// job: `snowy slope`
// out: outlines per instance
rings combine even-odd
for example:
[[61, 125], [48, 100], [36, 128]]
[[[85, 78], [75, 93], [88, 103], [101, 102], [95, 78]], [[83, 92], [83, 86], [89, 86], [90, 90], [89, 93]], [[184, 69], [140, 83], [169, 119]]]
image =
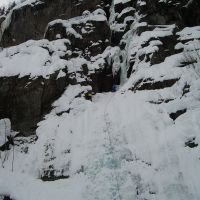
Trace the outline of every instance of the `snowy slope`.
[[[200, 109], [190, 109], [185, 116], [179, 118], [175, 124], [169, 117], [164, 106], [152, 105], [145, 101], [146, 95], [138, 93], [127, 92], [122, 95], [120, 91], [116, 93], [97, 94], [92, 102], [81, 99], [83, 98], [74, 99], [68, 96], [70, 92], [70, 87], [68, 92], [55, 103], [55, 108], [40, 125], [37, 131], [39, 138], [35, 144], [31, 145], [27, 154], [21, 153], [21, 147], [16, 147], [15, 152], [14, 173], [10, 172], [11, 168], [12, 154], [9, 154], [9, 159], [4, 165], [5, 169], [1, 169], [1, 178], [0, 187], [3, 194], [8, 194], [14, 199], [55, 199], [55, 196], [59, 199], [67, 196], [67, 199], [136, 199], [189, 199], [198, 199], [199, 195], [199, 148], [190, 149], [184, 145], [187, 140], [195, 137], [195, 142], [199, 143], [198, 131], [200, 127], [199, 121], [200, 113]], [[50, 169], [53, 165], [56, 173], [63, 176], [63, 180], [51, 182], [42, 182], [39, 178], [44, 175], [43, 169]], [[70, 114], [64, 113], [58, 117], [54, 113], [66, 109], [71, 108]], [[73, 94], [85, 88], [77, 87], [73, 89]], [[73, 100], [68, 104], [65, 102]], [[63, 101], [65, 97], [67, 101]]]

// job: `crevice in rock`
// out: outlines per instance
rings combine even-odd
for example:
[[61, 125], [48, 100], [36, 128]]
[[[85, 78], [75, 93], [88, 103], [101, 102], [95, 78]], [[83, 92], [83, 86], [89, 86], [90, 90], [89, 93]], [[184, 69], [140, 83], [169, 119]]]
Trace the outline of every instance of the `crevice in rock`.
[[175, 121], [178, 117], [185, 113], [186, 113], [187, 109], [181, 109], [183, 110], [179, 110], [175, 112], [169, 114], [170, 118]]
[[141, 79], [136, 83], [134, 87], [133, 87], [129, 89], [133, 91], [138, 90], [151, 90], [162, 89], [170, 87], [174, 85], [179, 79], [179, 78], [170, 79], [161, 81], [156, 81], [150, 78], [146, 79]]
[[41, 179], [43, 182], [47, 182], [59, 180], [64, 179], [69, 179], [70, 177], [68, 174], [67, 176], [61, 175], [63, 176], [42, 176]]
[[190, 92], [190, 85], [186, 84], [185, 83], [185, 87], [184, 85], [182, 96], [184, 96], [186, 94]]
[[0, 200], [15, 200], [12, 198], [7, 194], [6, 195], [4, 194], [0, 194]]
[[171, 101], [175, 100], [173, 99], [158, 99], [158, 101], [150, 101], [148, 102], [152, 104], [156, 104], [169, 103]]
[[198, 145], [195, 141], [196, 138], [194, 136], [193, 138], [189, 140], [186, 142], [185, 143], [185, 147], [194, 148], [198, 146]]

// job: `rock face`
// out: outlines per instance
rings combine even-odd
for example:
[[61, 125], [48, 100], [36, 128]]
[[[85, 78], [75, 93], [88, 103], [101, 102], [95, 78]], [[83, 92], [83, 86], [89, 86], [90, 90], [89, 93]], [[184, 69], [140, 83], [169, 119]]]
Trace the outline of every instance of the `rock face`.
[[71, 81], [65, 77], [57, 78], [58, 72], [55, 73], [50, 75], [49, 79], [45, 79], [40, 77], [34, 80], [30, 80], [28, 76], [20, 79], [19, 80], [17, 76], [13, 77], [4, 78], [0, 78], [0, 92], [1, 96], [0, 103], [0, 118], [5, 118], [7, 117], [11, 119], [12, 123], [12, 129], [18, 131], [26, 136], [34, 133], [36, 128], [37, 123], [41, 120], [45, 113], [49, 112], [51, 107], [52, 102], [56, 100], [63, 92], [65, 88]]
[[[74, 56], [76, 53], [74, 52], [81, 52], [84, 57], [90, 59], [91, 56], [95, 56], [99, 54], [103, 53], [106, 47], [110, 45], [110, 28], [107, 21], [106, 16], [104, 16], [104, 12], [102, 15], [103, 10], [99, 9], [100, 10], [96, 10], [94, 14], [86, 14], [86, 16], [70, 20], [64, 21], [66, 20], [58, 20], [50, 23], [47, 29], [45, 36], [45, 38], [51, 41], [51, 40], [55, 40], [59, 38], [64, 38], [70, 40], [71, 44], [71, 46]], [[99, 14], [97, 13], [100, 12]]]
[[[21, 5], [15, 7], [1, 24], [1, 45], [5, 47], [18, 44], [26, 41], [30, 39], [38, 39], [45, 38], [51, 41], [66, 39], [67, 50], [59, 58], [69, 61], [76, 59], [80, 68], [79, 72], [82, 81], [77, 81], [77, 77], [72, 73], [68, 73], [68, 68], [66, 64], [62, 77], [57, 78], [60, 70], [50, 73], [49, 79], [39, 76], [33, 79], [27, 74], [20, 79], [17, 75], [9, 77], [3, 75], [0, 79], [0, 118], [9, 117], [12, 121], [13, 129], [27, 135], [34, 133], [37, 123], [41, 120], [44, 115], [50, 111], [51, 105], [63, 92], [67, 85], [74, 84], [91, 85], [93, 92], [107, 92], [112, 90], [113, 84], [120, 84], [120, 74], [124, 71], [121, 67], [127, 64], [126, 75], [127, 79], [136, 71], [139, 63], [145, 62], [150, 63], [150, 66], [163, 63], [167, 57], [182, 51], [175, 48], [179, 41], [177, 32], [184, 26], [194, 26], [199, 24], [199, 10], [194, 8], [199, 6], [198, 0], [190, 1], [171, 1], [170, 3], [162, 1], [114, 1], [112, 8], [110, 1], [91, 0], [83, 1], [60, 0], [58, 1], [44, 0], [42, 1], [32, 0], [30, 4], [25, 2]], [[173, 86], [179, 79], [179, 77], [157, 80], [151, 77], [145, 77], [139, 79], [130, 89], [134, 91], [139, 90], [153, 90]], [[110, 46], [119, 45], [121, 50], [115, 56], [103, 52]], [[132, 41], [131, 26], [138, 23], [134, 28], [137, 35]], [[49, 57], [55, 53], [51, 50], [48, 50]], [[101, 58], [93, 58], [101, 54]], [[109, 22], [106, 18], [110, 16]], [[12, 57], [14, 54], [8, 54]], [[139, 19], [136, 15], [140, 15]]]
[[[1, 45], [5, 47], [19, 44], [26, 41], [30, 39], [42, 39], [47, 25], [49, 22], [55, 19], [68, 19], [76, 16], [80, 16], [83, 11], [87, 10], [92, 11], [96, 9], [99, 4], [100, 6], [100, 0], [95, 0], [91, 1], [91, 0], [84, 1], [80, 3], [79, 1], [65, 0], [54, 1], [48, 0], [39, 1], [37, 0], [33, 0], [31, 4], [26, 4], [23, 6], [18, 7], [20, 8], [15, 8], [12, 12], [9, 21], [6, 23], [9, 23], [8, 28], [4, 31], [1, 42]], [[20, 32], [17, 30], [21, 30]]]
[[[174, 0], [170, 2], [164, 1], [147, 1], [145, 2], [147, 3], [142, 5], [141, 13], [146, 13], [147, 15], [143, 18], [146, 20], [151, 24], [156, 24], [163, 25], [176, 23], [177, 25], [181, 27], [186, 26], [197, 26], [199, 23], [199, 12], [196, 8], [200, 6], [199, 1], [196, 0], [192, 1], [184, 1]], [[141, 4], [137, 5], [140, 6], [140, 5]]]
[[[112, 72], [104, 69], [100, 69], [94, 73], [91, 73], [90, 78], [90, 80], [84, 80], [78, 83], [73, 73], [65, 73], [61, 70], [62, 71], [57, 71], [50, 75], [49, 75], [48, 79], [40, 76], [32, 80], [29, 75], [22, 78], [17, 77], [19, 76], [7, 77], [0, 77], [0, 118], [10, 118], [12, 122], [12, 129], [20, 133], [20, 135], [27, 136], [34, 134], [37, 127], [37, 123], [50, 111], [52, 107], [52, 103], [61, 95], [69, 84], [74, 85], [74, 84], [91, 85], [93, 92], [107, 92], [112, 90], [113, 80], [112, 76]], [[60, 72], [64, 73], [63, 77], [59, 77]], [[82, 75], [84, 73], [80, 72]]]
[[[94, 13], [86, 12], [83, 16], [72, 18], [69, 20], [57, 20], [50, 23], [45, 33], [45, 38], [53, 42], [46, 41], [48, 40], [36, 42], [28, 42], [8, 50], [4, 50], [2, 58], [4, 58], [2, 66], [4, 67], [4, 63], [11, 62], [7, 67], [12, 66], [15, 71], [15, 61], [17, 66], [18, 67], [22, 67], [25, 71], [22, 70], [23, 75], [18, 76], [19, 70], [15, 76], [6, 74], [4, 70], [2, 70], [2, 76], [0, 79], [0, 93], [1, 97], [0, 102], [0, 118], [10, 118], [12, 122], [12, 129], [19, 132], [23, 135], [27, 136], [31, 134], [34, 134], [37, 127], [37, 123], [51, 110], [51, 105], [64, 91], [69, 84], [73, 85], [77, 84], [86, 85], [91, 85], [93, 92], [106, 92], [111, 91], [113, 83], [112, 70], [111, 71], [112, 66], [106, 63], [106, 57], [100, 57], [102, 61], [91, 67], [92, 63], [91, 58], [103, 53], [106, 47], [110, 45], [110, 30], [105, 13], [102, 9], [97, 9]], [[61, 62], [62, 70], [54, 70], [49, 72], [47, 76], [29, 74], [34, 73], [34, 67], [41, 67], [41, 74], [43, 73], [42, 67], [46, 67], [59, 68], [59, 62]], [[37, 55], [31, 64], [26, 56], [31, 55], [34, 51]], [[16, 60], [23, 55], [25, 60], [22, 66], [18, 66], [22, 64]], [[44, 4], [40, 4], [33, 6], [38, 11], [38, 6], [42, 6]], [[33, 48], [39, 48], [40, 54]], [[30, 72], [28, 67], [29, 63], [31, 65]], [[27, 34], [19, 34], [20, 37]], [[57, 44], [53, 41], [58, 40]], [[27, 55], [24, 51], [28, 51]], [[58, 57], [60, 61], [57, 63]], [[2, 38], [2, 41], [7, 41]], [[17, 11], [25, 8], [23, 7]]]

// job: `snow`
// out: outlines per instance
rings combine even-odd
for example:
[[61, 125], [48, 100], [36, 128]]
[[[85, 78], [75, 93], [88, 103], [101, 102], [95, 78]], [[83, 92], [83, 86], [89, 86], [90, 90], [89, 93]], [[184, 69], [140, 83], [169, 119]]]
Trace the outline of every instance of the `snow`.
[[[30, 41], [14, 47], [4, 49], [0, 54], [0, 76], [22, 76], [29, 75], [32, 79], [36, 76], [46, 77], [57, 70], [60, 70], [57, 78], [65, 76], [65, 72], [59, 69], [67, 68], [67, 72], [75, 75], [79, 83], [85, 79], [79, 73], [83, 64], [87, 64], [91, 73], [107, 62], [113, 64], [113, 75], [121, 68], [122, 73], [121, 77], [122, 83], [116, 93], [98, 93], [92, 96], [92, 101], [85, 100], [85, 94], [92, 89], [91, 86], [84, 86], [80, 84], [67, 86], [63, 94], [52, 105], [52, 109], [38, 125], [36, 132], [38, 139], [32, 143], [30, 138], [15, 138], [14, 159], [14, 169], [12, 173], [13, 150], [1, 152], [0, 183], [0, 195], [7, 195], [16, 200], [49, 200], [62, 199], [85, 200], [147, 200], [199, 200], [200, 194], [200, 138], [199, 134], [200, 126], [200, 115], [199, 102], [200, 98], [199, 43], [199, 27], [186, 28], [174, 35], [175, 25], [163, 26], [157, 26], [151, 31], [145, 31], [139, 37], [136, 32], [139, 26], [147, 26], [146, 22], [138, 24], [140, 17], [139, 15], [130, 30], [123, 38], [126, 42], [126, 46], [123, 51], [118, 47], [109, 47], [100, 55], [93, 57], [88, 61], [81, 57], [65, 60], [61, 59], [69, 50], [66, 46], [71, 43], [67, 40], [58, 40], [50, 42], [48, 40]], [[182, 49], [183, 52], [167, 56], [161, 63], [152, 65], [148, 62], [139, 59], [139, 56], [155, 53], [163, 43], [159, 39], [173, 35], [179, 37], [179, 42], [174, 49]], [[171, 79], [178, 79], [171, 87], [154, 90], [131, 90], [139, 80], [148, 80], [151, 84]], [[58, 20], [51, 23], [63, 22], [69, 29], [71, 23], [85, 21], [85, 16], [65, 21]], [[132, 58], [135, 62], [133, 67], [134, 73], [127, 79], [128, 64]], [[174, 120], [170, 118], [170, 114], [186, 108], [186, 112]], [[44, 176], [52, 175], [60, 180], [48, 181], [41, 181]], [[186, 145], [189, 140], [194, 140], [196, 147], [192, 148]], [[0, 124], [0, 131], [6, 128], [1, 119]], [[188, 93], [183, 93], [184, 89], [186, 85], [190, 86]], [[88, 13], [88, 17], [92, 20], [96, 13]], [[96, 20], [105, 20], [101, 12]], [[116, 4], [121, 2], [117, 1], [112, 2]], [[121, 55], [123, 62], [119, 61]], [[167, 104], [164, 100], [170, 100]], [[113, 15], [110, 22], [112, 24]], [[191, 60], [196, 62], [191, 64]], [[1, 144], [5, 143], [2, 139]], [[20, 140], [23, 144], [19, 145]], [[185, 66], [181, 65], [186, 62]], [[138, 1], [143, 5], [142, 1]]]
[[[21, 77], [28, 76], [32, 79], [41, 76], [48, 79], [50, 75], [57, 71], [60, 71], [57, 78], [65, 76], [65, 73], [61, 69], [67, 69], [68, 74], [75, 73], [78, 79], [78, 72], [82, 72], [82, 65], [87, 64], [90, 73], [94, 72], [95, 70], [103, 67], [105, 63], [105, 59], [111, 60], [115, 53], [119, 48], [117, 47], [108, 47], [101, 56], [101, 54], [94, 57], [91, 57], [91, 61], [89, 61], [84, 58], [80, 56], [76, 58], [72, 58], [68, 60], [63, 59], [64, 55], [69, 55], [73, 54], [68, 46], [71, 44], [69, 40], [65, 39], [58, 39], [54, 41], [49, 41], [44, 39], [38, 41], [30, 40], [26, 42], [19, 45], [3, 49], [0, 53], [0, 77], [18, 76]], [[78, 82], [81, 82], [81, 77], [79, 78]]]
[[[60, 40], [49, 42], [46, 40], [42, 40], [40, 41], [29, 41], [20, 45], [13, 47], [7, 48], [0, 52], [0, 76], [14, 76], [18, 75], [21, 77], [28, 75], [32, 78], [37, 76], [41, 76], [46, 77], [51, 74], [57, 70], [62, 69], [67, 65], [66, 61], [60, 58], [62, 56], [66, 54], [64, 53], [67, 49], [65, 44], [70, 42], [67, 40]], [[50, 53], [52, 50], [53, 54], [51, 56]]]
[[118, 18], [119, 18], [126, 13], [131, 11], [135, 11], [135, 9], [131, 7], [128, 7], [124, 9], [123, 10], [118, 16]]
[[0, 146], [2, 146], [7, 140], [7, 136], [10, 136], [11, 134], [11, 123], [9, 119], [5, 118], [6, 119], [1, 119], [0, 122]]
[[140, 0], [137, 2], [138, 6], [142, 6], [146, 5], [146, 2], [144, 0]]
[[[12, 195], [11, 198], [24, 200], [28, 198], [30, 199], [60, 199], [66, 195], [75, 200], [80, 200], [84, 199], [91, 200], [96, 198], [101, 200], [114, 198], [127, 200], [131, 198], [168, 199], [174, 200], [187, 198], [197, 200], [200, 194], [199, 191], [199, 148], [193, 149], [185, 148], [184, 143], [188, 137], [196, 137], [199, 142], [198, 131], [200, 127], [199, 121], [200, 110], [191, 110], [174, 124], [166, 112], [164, 107], [157, 107], [145, 101], [145, 96], [140, 93], [127, 92], [122, 95], [120, 90], [116, 93], [98, 94], [93, 97], [93, 102], [88, 101], [81, 97], [75, 98], [77, 94], [90, 88], [79, 86], [69, 86], [69, 87], [60, 99], [54, 103], [54, 108], [39, 125], [37, 132], [39, 138], [35, 144], [31, 145], [28, 154], [24, 154], [20, 153], [20, 148], [16, 150], [15, 154], [14, 173], [9, 172], [10, 159], [7, 161], [5, 169], [0, 169], [0, 174], [3, 178], [0, 182], [0, 190], [2, 194]], [[51, 182], [43, 182], [37, 178], [42, 175], [42, 169], [48, 168], [49, 165], [53, 165], [58, 176], [61, 172], [59, 170], [64, 169], [64, 175], [70, 175], [70, 178]], [[71, 109], [70, 113], [64, 113], [59, 116], [55, 114], [69, 109]], [[69, 168], [63, 168], [70, 162]], [[45, 154], [45, 150], [48, 145], [48, 150]], [[70, 148], [70, 153], [65, 152]]]
[[0, 3], [0, 7], [8, 6], [8, 4], [14, 2], [18, 2], [14, 0], [1, 0]]
[[[157, 199], [168, 200], [187, 199], [196, 200], [200, 197], [199, 188], [199, 159], [200, 147], [190, 148], [184, 144], [195, 137], [195, 143], [200, 144], [199, 132], [200, 126], [199, 120], [200, 114], [199, 106], [200, 92], [200, 81], [193, 67], [189, 66], [182, 68], [178, 67], [184, 56], [184, 52], [167, 57], [162, 63], [148, 67], [142, 63], [138, 63], [138, 69], [116, 93], [108, 93], [96, 94], [91, 101], [85, 100], [84, 94], [91, 90], [91, 86], [69, 85], [61, 97], [53, 103], [53, 109], [38, 125], [37, 133], [38, 139], [35, 143], [15, 147], [14, 173], [11, 172], [12, 155], [10, 151], [1, 154], [1, 158], [7, 158], [0, 170], [1, 179], [0, 184], [1, 194], [8, 195], [17, 200], [34, 199], [61, 199], [66, 196], [75, 200], [136, 199]], [[171, 87], [158, 90], [140, 91], [133, 92], [129, 90], [139, 79], [151, 78], [157, 81], [161, 81], [173, 78], [180, 79]], [[119, 69], [120, 62], [118, 58], [121, 49], [108, 47], [103, 54], [94, 57], [89, 65], [91, 70], [106, 58], [108, 62], [114, 61], [114, 72]], [[80, 70], [80, 64], [86, 62], [83, 58], [71, 59], [68, 63], [68, 70], [76, 72]], [[52, 171], [56, 177], [70, 177], [50, 182], [43, 182], [39, 179]], [[168, 114], [187, 108], [187, 112], [174, 121], [170, 118]], [[150, 42], [149, 50], [163, 44], [157, 39], [165, 34], [159, 30], [158, 37]], [[142, 37], [132, 49], [134, 53], [148, 37]], [[182, 44], [185, 51], [194, 52], [187, 46], [193, 46], [193, 41]], [[186, 83], [191, 85], [190, 93], [183, 95], [183, 89]], [[163, 99], [175, 99], [169, 103], [153, 104], [148, 102], [157, 102]], [[23, 152], [24, 147], [28, 147], [28, 153]], [[29, 45], [25, 43], [28, 47], [36, 42], [31, 41]], [[52, 48], [56, 53], [57, 49], [53, 44]], [[62, 40], [56, 41], [62, 44]]]
[[113, 3], [114, 1], [114, 5], [122, 3], [123, 4], [128, 3], [126, 2], [130, 2], [130, 0], [114, 0]]
[[[50, 28], [56, 24], [62, 24], [63, 27], [65, 27], [67, 35], [72, 35], [76, 38], [83, 39], [81, 34], [76, 31], [73, 27], [74, 27], [74, 25], [82, 24], [86, 24], [86, 25], [83, 29], [82, 27], [81, 33], [85, 34], [90, 32], [86, 29], [89, 27], [89, 29], [93, 29], [91, 27], [91, 22], [98, 21], [107, 21], [106, 15], [104, 11], [102, 9], [98, 9], [93, 12], [94, 13], [87, 12], [81, 16], [76, 17], [66, 20], [57, 19], [53, 21], [51, 21], [48, 25], [46, 29], [47, 30], [52, 29]], [[92, 30], [89, 31], [92, 32]]]
[[173, 35], [173, 30], [175, 27], [175, 25], [171, 25], [167, 26], [163, 26], [163, 27], [161, 26], [156, 28], [152, 31], [146, 31], [141, 34], [140, 39], [144, 44], [147, 41], [151, 38], [155, 38], [168, 36]]
[[[26, 174], [16, 173], [14, 174], [4, 170], [0, 172], [0, 185], [1, 185], [0, 189], [3, 195], [10, 195], [11, 198], [24, 199], [34, 200], [49, 199], [62, 199], [67, 197], [70, 199], [79, 199], [82, 191], [82, 187], [77, 187], [77, 189], [73, 191], [73, 187], [76, 187], [77, 183], [84, 185], [85, 181], [85, 178], [80, 176], [78, 177], [74, 177], [73, 180], [67, 181], [60, 181], [48, 184], [44, 183], [40, 180], [34, 179], [30, 177], [25, 175]], [[9, 192], [9, 188], [13, 188], [12, 193]], [[24, 194], [24, 189], [26, 189], [26, 191]]]
[[53, 26], [53, 25], [58, 23], [62, 23], [66, 28], [71, 27], [72, 24], [76, 24], [85, 23], [88, 21], [105, 21], [107, 20], [105, 14], [105, 13], [102, 9], [98, 9], [93, 12], [94, 13], [89, 13], [88, 15], [84, 15], [72, 18], [67, 20], [63, 20], [59, 19], [53, 21], [48, 24], [48, 26]]
[[183, 30], [178, 33], [179, 37], [180, 35], [179, 39], [182, 40], [195, 39], [199, 39], [200, 37], [200, 26], [196, 26], [194, 27], [187, 27], [183, 29]]

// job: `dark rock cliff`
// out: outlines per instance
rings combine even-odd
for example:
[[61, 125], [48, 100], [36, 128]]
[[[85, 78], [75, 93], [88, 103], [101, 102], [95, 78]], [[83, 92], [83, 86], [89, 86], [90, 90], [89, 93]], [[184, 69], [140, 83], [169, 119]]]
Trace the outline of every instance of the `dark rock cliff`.
[[48, 0], [42, 1], [35, 1], [34, 3], [17, 8], [12, 11], [10, 24], [3, 34], [1, 42], [1, 45], [6, 47], [22, 43], [30, 39], [39, 39], [43, 38], [44, 32], [46, 27], [49, 22], [55, 19], [68, 19], [76, 16], [80, 16], [85, 10], [93, 11], [101, 4], [100, 0], [96, 0], [92, 1], [88, 0], [80, 3], [79, 1], [65, 0], [54, 1]]

